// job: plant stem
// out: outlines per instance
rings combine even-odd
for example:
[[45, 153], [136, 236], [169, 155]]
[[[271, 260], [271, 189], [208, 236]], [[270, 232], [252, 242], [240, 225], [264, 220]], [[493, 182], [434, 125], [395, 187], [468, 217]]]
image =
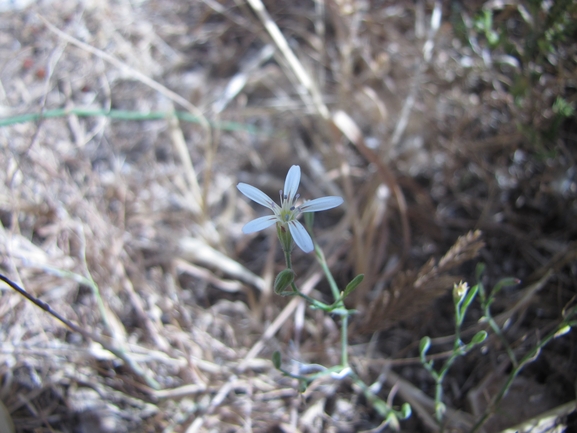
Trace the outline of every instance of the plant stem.
[[495, 333], [503, 345], [514, 367], [518, 367], [518, 362], [516, 357], [511, 347], [505, 338], [498, 325], [493, 318], [490, 312], [490, 307], [488, 304], [484, 306], [485, 308], [485, 315], [491, 328]]
[[285, 258], [285, 260], [287, 268], [292, 270], [292, 265], [291, 252], [286, 250], [283, 250]]
[[[349, 366], [348, 357], [348, 323], [351, 312], [345, 306], [341, 294], [329, 268], [323, 253], [319, 246], [315, 242], [315, 250], [317, 258], [329, 283], [335, 301], [332, 305], [328, 305], [314, 299], [300, 292], [293, 281], [290, 285], [295, 295], [301, 297], [315, 307], [321, 309], [325, 312], [339, 314], [341, 315], [341, 365], [333, 367], [322, 372], [311, 376], [303, 375], [295, 375], [287, 371], [280, 369], [284, 374], [299, 380], [309, 382], [317, 377], [333, 372], [340, 373], [347, 368], [347, 375], [361, 388], [363, 393], [373, 408], [382, 416], [386, 419], [387, 424], [398, 426], [398, 418], [402, 413], [394, 410], [383, 400], [376, 395], [359, 377]], [[291, 249], [283, 249], [287, 268], [292, 270]], [[402, 415], [401, 419], [405, 418], [410, 415]]]
[[514, 380], [524, 367], [527, 364], [534, 360], [538, 356], [540, 352], [552, 339], [556, 338], [558, 332], [567, 326], [576, 326], [577, 322], [568, 321], [567, 318], [542, 340], [528, 353], [521, 359], [519, 363], [511, 372], [507, 380], [498, 393], [493, 399], [491, 403], [487, 408], [482, 416], [472, 428], [471, 433], [477, 432], [484, 424], [488, 419], [496, 410], [498, 405], [508, 392]]
[[[36, 121], [43, 119], [64, 117], [70, 115], [74, 115], [80, 117], [98, 117], [103, 116], [112, 119], [130, 121], [139, 121], [163, 119], [167, 119], [174, 115], [181, 120], [191, 123], [201, 124], [202, 122], [198, 117], [184, 111], [160, 111], [144, 112], [125, 110], [91, 108], [85, 107], [77, 107], [69, 109], [54, 109], [36, 113], [27, 113], [4, 118], [0, 119], [0, 127], [21, 123]], [[245, 125], [241, 123], [226, 121], [209, 122], [213, 128], [228, 131], [242, 131], [255, 135], [264, 134], [264, 132], [258, 130], [251, 125]]]
[[348, 319], [349, 315], [343, 301], [339, 290], [326, 261], [326, 259], [320, 247], [315, 242], [315, 250], [317, 258], [321, 266], [330, 285], [331, 291], [336, 303], [335, 308], [341, 308], [347, 311], [347, 314], [344, 314], [341, 319], [341, 363], [343, 367], [348, 367]]
[[344, 315], [341, 319], [341, 363], [343, 367], [348, 367], [348, 315]]
[[315, 241], [315, 252], [318, 260], [329, 283], [331, 290], [333, 296], [336, 301], [340, 299], [340, 292], [336, 283], [329, 269], [324, 255], [322, 251]]

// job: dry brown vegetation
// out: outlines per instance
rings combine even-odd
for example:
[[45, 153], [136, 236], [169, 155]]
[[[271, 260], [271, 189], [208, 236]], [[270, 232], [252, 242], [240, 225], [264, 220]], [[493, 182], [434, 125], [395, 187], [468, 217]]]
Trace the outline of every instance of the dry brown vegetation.
[[[462, 278], [474, 284], [474, 264], [485, 262], [487, 287], [506, 275], [523, 281], [501, 293], [493, 309], [513, 350], [521, 356], [559, 323], [562, 312], [576, 294], [577, 258], [577, 132], [573, 116], [560, 116], [555, 106], [558, 97], [575, 105], [577, 45], [571, 37], [557, 41], [555, 54], [517, 59], [503, 47], [492, 49], [471, 23], [485, 2], [379, 1], [347, 0], [267, 1], [260, 16], [254, 2], [202, 0], [42, 1], [30, 5], [0, 0], [0, 121], [31, 112], [42, 116], [0, 128], [0, 271], [84, 331], [76, 333], [2, 283], [0, 298], [0, 418], [20, 432], [337, 432], [382, 431], [382, 421], [351, 382], [328, 379], [315, 382], [304, 393], [272, 367], [271, 354], [280, 349], [285, 360], [332, 365], [339, 364], [338, 319], [310, 310], [299, 300], [275, 296], [270, 285], [284, 263], [273, 229], [246, 237], [241, 226], [263, 212], [235, 190], [238, 181], [249, 183], [276, 197], [289, 167], [298, 163], [304, 172], [300, 192], [305, 199], [328, 195], [343, 195], [345, 205], [317, 216], [314, 233], [342, 287], [359, 272], [366, 278], [347, 303], [358, 311], [350, 326], [350, 362], [366, 383], [378, 383], [380, 396], [394, 404], [411, 403], [414, 415], [400, 426], [403, 431], [435, 431], [432, 381], [418, 361], [418, 341], [427, 334], [433, 339], [432, 355], [446, 358], [454, 328], [451, 287]], [[549, 423], [539, 431], [575, 424], [576, 338], [572, 332], [553, 341], [520, 375], [485, 431], [497, 431], [535, 418]], [[482, 347], [457, 362], [444, 383], [450, 431], [468, 431], [511, 369], [501, 342], [492, 336]], [[327, 299], [330, 291], [312, 257], [295, 250], [294, 263], [300, 287], [318, 299]], [[495, 23], [510, 30], [510, 43], [520, 49], [530, 37], [520, 1], [493, 10]], [[481, 309], [474, 305], [463, 330], [465, 340], [480, 328]], [[266, 12], [282, 32], [281, 40], [265, 28]], [[442, 18], [438, 27], [432, 18], [435, 5]], [[69, 110], [65, 115], [51, 115], [55, 109]], [[104, 110], [105, 116], [78, 110]]]

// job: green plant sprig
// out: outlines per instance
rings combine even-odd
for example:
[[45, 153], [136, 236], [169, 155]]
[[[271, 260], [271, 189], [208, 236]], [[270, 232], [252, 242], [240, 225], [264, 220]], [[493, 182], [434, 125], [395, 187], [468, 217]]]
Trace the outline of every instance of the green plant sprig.
[[486, 321], [502, 343], [514, 367], [518, 366], [518, 362], [515, 354], [502, 332], [499, 326], [492, 316], [490, 308], [495, 299], [496, 296], [503, 288], [519, 284], [521, 280], [514, 278], [505, 278], [501, 280], [496, 284], [488, 295], [481, 280], [482, 275], [485, 269], [485, 265], [481, 263], [477, 265], [476, 272], [476, 276], [478, 283], [480, 301], [484, 316], [481, 320]]
[[478, 432], [484, 424], [496, 411], [500, 402], [508, 392], [514, 380], [526, 365], [530, 363], [536, 359], [544, 347], [552, 340], [568, 333], [572, 327], [577, 326], [577, 320], [575, 320], [577, 313], [577, 307], [573, 307], [572, 311], [567, 315], [563, 321], [559, 324], [529, 352], [520, 360], [517, 366], [513, 368], [507, 380], [500, 390], [495, 396], [483, 414], [472, 428], [471, 433]]
[[503, 278], [490, 291], [486, 290], [481, 280], [485, 268], [484, 264], [478, 264], [476, 270], [477, 284], [469, 289], [465, 283], [456, 284], [453, 290], [453, 298], [455, 310], [455, 337], [452, 352], [450, 356], [439, 370], [435, 370], [433, 360], [427, 360], [426, 355], [431, 345], [431, 340], [428, 336], [421, 339], [419, 349], [421, 362], [426, 370], [430, 373], [435, 381], [435, 415], [442, 431], [444, 426], [443, 419], [446, 408], [443, 402], [443, 390], [442, 386], [445, 376], [457, 357], [464, 355], [487, 338], [487, 334], [484, 330], [476, 333], [468, 344], [460, 340], [460, 330], [469, 307], [478, 293], [484, 316], [481, 321], [486, 322], [499, 338], [508, 354], [513, 368], [506, 381], [499, 391], [492, 399], [485, 411], [476, 422], [470, 431], [473, 433], [478, 432], [485, 423], [497, 410], [500, 403], [507, 393], [512, 385], [514, 380], [525, 366], [537, 358], [543, 348], [552, 340], [568, 333], [572, 327], [577, 326], [577, 305], [565, 308], [562, 315], [563, 319], [547, 336], [538, 342], [535, 347], [518, 360], [497, 322], [493, 318], [490, 309], [498, 294], [503, 288], [518, 284], [519, 280], [515, 278]]
[[462, 282], [455, 285], [453, 291], [453, 302], [455, 310], [455, 335], [452, 353], [439, 370], [435, 370], [433, 360], [427, 360], [426, 355], [431, 345], [431, 341], [430, 337], [426, 336], [421, 339], [419, 347], [420, 359], [424, 367], [431, 375], [435, 382], [435, 417], [442, 429], [443, 427], [443, 419], [447, 408], [443, 402], [443, 381], [450, 368], [458, 357], [466, 354], [476, 346], [482, 343], [487, 337], [486, 331], [480, 331], [475, 334], [469, 343], [465, 344], [461, 339], [461, 328], [465, 318], [468, 309], [475, 298], [479, 289], [478, 285], [473, 286], [470, 290], [466, 283]]
[[292, 248], [292, 239], [289, 231], [277, 226], [277, 232], [284, 255], [286, 268], [279, 273], [275, 279], [274, 288], [275, 292], [282, 296], [299, 296], [309, 303], [312, 309], [318, 309], [328, 314], [340, 316], [341, 363], [331, 367], [318, 366], [323, 370], [310, 374], [296, 374], [282, 368], [281, 352], [275, 351], [272, 358], [273, 364], [278, 370], [286, 376], [298, 380], [300, 392], [304, 391], [313, 380], [328, 376], [336, 380], [348, 378], [361, 389], [367, 401], [379, 415], [385, 419], [385, 424], [399, 430], [399, 421], [406, 419], [411, 415], [411, 408], [408, 403], [404, 403], [399, 410], [393, 408], [385, 401], [376, 395], [353, 370], [349, 364], [348, 355], [348, 319], [356, 311], [345, 306], [344, 300], [362, 283], [364, 275], [360, 274], [353, 278], [346, 286], [344, 290], [340, 290], [330, 270], [326, 259], [322, 250], [314, 238], [312, 230], [313, 218], [314, 213], [306, 213], [305, 218], [305, 223], [314, 245], [315, 256], [327, 279], [334, 301], [330, 304], [322, 302], [302, 293], [298, 288], [294, 280], [295, 274], [293, 268], [291, 256]]

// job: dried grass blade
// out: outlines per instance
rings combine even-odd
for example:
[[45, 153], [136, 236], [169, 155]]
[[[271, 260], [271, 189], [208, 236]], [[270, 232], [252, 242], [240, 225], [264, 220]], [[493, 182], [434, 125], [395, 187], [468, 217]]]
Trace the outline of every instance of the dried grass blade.
[[104, 348], [125, 362], [127, 366], [134, 374], [143, 379], [148, 386], [154, 389], [160, 389], [160, 384], [146, 372], [121, 348], [116, 347], [115, 342], [109, 343], [99, 336], [82, 328], [64, 317], [50, 307], [51, 306], [32, 295], [0, 273], [0, 280], [6, 283], [14, 290], [31, 302], [48, 313], [68, 327], [71, 330], [80, 334], [84, 337], [98, 343]]
[[222, 253], [216, 250], [200, 240], [190, 237], [180, 239], [179, 243], [180, 255], [184, 259], [214, 267], [244, 282], [252, 285], [261, 291], [265, 291], [265, 284], [264, 280], [247, 269], [234, 260]]
[[299, 81], [311, 96], [317, 112], [320, 116], [326, 120], [330, 119], [330, 111], [323, 101], [320, 91], [289, 46], [287, 41], [276, 24], [272, 19], [261, 0], [248, 0], [250, 5], [263, 23], [266, 29], [281, 53], [283, 54], [293, 72]]
[[195, 106], [183, 97], [142, 73], [127, 65], [113, 56], [105, 52], [79, 40], [71, 36], [57, 28], [41, 15], [37, 15], [44, 22], [48, 29], [66, 41], [106, 61], [146, 85], [157, 91], [178, 104], [190, 111], [193, 115], [197, 116], [200, 122], [207, 134], [207, 142], [210, 143], [211, 128], [209, 123], [202, 112]]
[[171, 116], [168, 121], [172, 142], [185, 169], [185, 173], [194, 201], [192, 205], [193, 212], [198, 213], [202, 212], [204, 209], [204, 203], [200, 186], [199, 186], [196, 172], [189, 153], [183, 133], [178, 120], [176, 116]]
[[467, 260], [473, 259], [484, 245], [480, 238], [482, 232], [475, 231], [459, 238], [437, 265], [432, 258], [417, 271], [409, 271], [399, 274], [393, 281], [390, 289], [383, 292], [371, 305], [361, 332], [370, 332], [386, 329], [398, 322], [417, 315], [428, 307], [436, 299], [446, 293], [460, 278], [446, 273]]
[[[264, 347], [266, 341], [273, 337], [284, 323], [296, 309], [300, 302], [305, 302], [300, 298], [293, 298], [289, 303], [277, 317], [268, 327], [259, 340], [249, 351], [239, 366], [239, 371], [242, 371], [247, 368], [249, 362], [259, 354]], [[307, 296], [312, 290], [320, 281], [323, 275], [323, 271], [316, 271], [301, 287], [301, 292]]]
[[[403, 234], [403, 258], [406, 258], [410, 247], [411, 239], [411, 235], [407, 212], [407, 204], [403, 193], [394, 176], [386, 165], [381, 160], [366, 144], [362, 133], [360, 129], [349, 115], [343, 111], [337, 111], [333, 116], [332, 120], [334, 124], [357, 148], [365, 158], [368, 161], [376, 166], [382, 182], [390, 188], [397, 202], [401, 219]], [[402, 261], [399, 261], [398, 267], [402, 266]]]

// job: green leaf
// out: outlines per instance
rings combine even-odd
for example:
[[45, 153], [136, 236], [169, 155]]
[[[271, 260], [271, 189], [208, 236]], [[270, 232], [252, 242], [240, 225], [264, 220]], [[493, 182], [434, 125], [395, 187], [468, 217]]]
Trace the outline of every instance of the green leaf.
[[478, 282], [478, 285], [477, 283], [479, 294], [481, 299], [481, 303], [483, 307], [484, 308], [488, 306], [489, 306], [492, 301], [492, 300], [487, 304], [486, 292], [485, 291], [484, 286], [482, 282]]
[[343, 299], [345, 298], [353, 292], [363, 280], [364, 278], [364, 274], [358, 274], [352, 281], [348, 283], [344, 291], [344, 293], [342, 297]]
[[422, 359], [424, 359], [431, 345], [431, 341], [430, 337], [426, 336], [420, 340], [419, 348], [419, 352]]
[[472, 344], [475, 345], [479, 344], [485, 341], [488, 335], [486, 331], [479, 331], [479, 332], [475, 334], [475, 335], [471, 341]]
[[502, 279], [496, 284], [491, 292], [491, 297], [495, 296], [495, 295], [505, 287], [508, 287], [516, 285], [520, 283], [521, 282], [519, 279], [510, 277], [512, 278], [506, 278]]
[[324, 310], [332, 314], [333, 314], [341, 316], [349, 316], [357, 312], [355, 311], [357, 310], [348, 310], [344, 308], [333, 308], [335, 309]]
[[571, 307], [567, 309], [568, 308], [564, 308], [563, 311], [563, 316], [566, 320], [567, 319], [577, 314], [577, 305], [575, 305]]
[[409, 403], [404, 403], [401, 408], [400, 415], [401, 415], [401, 419], [407, 419], [411, 416], [412, 412], [411, 405], [410, 407]]
[[281, 365], [281, 355], [279, 351], [275, 351], [272, 356], [272, 360], [273, 364], [276, 369], [280, 369]]
[[376, 411], [383, 417], [388, 418], [391, 414], [394, 415], [394, 414], [391, 409], [386, 402], [375, 396], [375, 398], [371, 400], [371, 404]]
[[463, 320], [467, 310], [470, 305], [474, 299], [477, 293], [479, 288], [478, 285], [474, 285], [468, 292], [460, 307], [460, 312], [461, 320]]
[[560, 329], [554, 334], [554, 338], [557, 338], [570, 332], [571, 328], [571, 326], [567, 325]]
[[386, 417], [386, 423], [392, 430], [396, 431], [400, 431], [400, 424], [397, 415], [394, 411], [390, 411], [388, 415]]
[[483, 273], [484, 273], [486, 267], [484, 263], [478, 263], [476, 267], [475, 273], [477, 282], [478, 281], [480, 281]]

